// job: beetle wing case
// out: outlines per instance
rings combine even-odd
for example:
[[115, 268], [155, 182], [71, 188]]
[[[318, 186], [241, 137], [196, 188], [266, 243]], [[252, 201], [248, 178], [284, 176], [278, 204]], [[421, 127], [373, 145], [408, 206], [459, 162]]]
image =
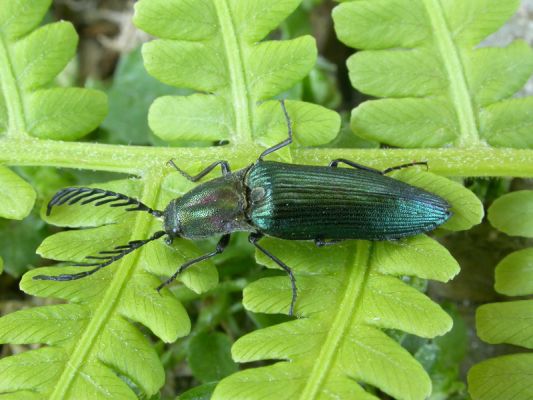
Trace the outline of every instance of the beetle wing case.
[[313, 239], [349, 239], [388, 240], [401, 238], [432, 230], [446, 221], [450, 217], [449, 204], [439, 196], [376, 172], [358, 169], [297, 165], [274, 162], [259, 161], [250, 168], [244, 179], [250, 194], [248, 216], [252, 224], [265, 234], [286, 239], [306, 240]]

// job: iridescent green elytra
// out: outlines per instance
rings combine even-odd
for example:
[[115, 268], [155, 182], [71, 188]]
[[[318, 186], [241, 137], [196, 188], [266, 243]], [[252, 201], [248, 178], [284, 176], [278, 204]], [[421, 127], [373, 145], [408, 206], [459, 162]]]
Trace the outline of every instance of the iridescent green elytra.
[[[282, 101], [282, 106], [288, 125], [288, 139], [264, 151], [255, 163], [244, 169], [232, 173], [227, 161], [217, 161], [195, 176], [191, 176], [170, 161], [171, 165], [187, 179], [196, 182], [220, 165], [222, 176], [199, 185], [181, 197], [171, 201], [164, 211], [154, 210], [136, 199], [117, 193], [95, 188], [67, 188], [57, 192], [48, 205], [47, 214], [56, 205], [75, 203], [101, 205], [109, 203], [111, 207], [128, 207], [126, 211], [145, 211], [163, 220], [163, 229], [145, 240], [137, 240], [98, 255], [87, 257], [88, 262], [75, 265], [92, 267], [84, 272], [54, 276], [37, 275], [34, 279], [64, 281], [83, 278], [114, 262], [147, 243], [163, 236], [169, 245], [177, 237], [195, 240], [222, 234], [215, 250], [185, 263], [168, 279], [157, 288], [158, 291], [171, 282], [189, 266], [221, 253], [229, 243], [230, 234], [237, 231], [250, 232], [249, 241], [288, 273], [292, 283], [292, 298], [288, 314], [293, 314], [297, 294], [295, 278], [291, 268], [257, 243], [265, 235], [290, 240], [312, 240], [319, 246], [329, 245], [345, 239], [394, 240], [430, 231], [444, 223], [451, 215], [449, 204], [439, 196], [386, 176], [388, 172], [424, 162], [404, 164], [381, 172], [344, 159], [333, 160], [328, 166], [313, 166], [264, 161], [265, 156], [292, 143], [292, 133], [290, 119]], [[339, 163], [347, 164], [350, 168], [338, 168]]]

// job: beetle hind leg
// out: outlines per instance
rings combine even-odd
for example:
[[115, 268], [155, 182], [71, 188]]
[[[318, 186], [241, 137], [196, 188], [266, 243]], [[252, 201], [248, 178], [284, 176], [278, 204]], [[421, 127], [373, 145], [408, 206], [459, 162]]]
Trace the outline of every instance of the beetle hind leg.
[[289, 316], [294, 316], [294, 311], [295, 304], [297, 297], [297, 291], [296, 280], [292, 269], [279, 259], [267, 250], [261, 246], [257, 242], [264, 236], [261, 234], [251, 233], [248, 238], [249, 242], [253, 245], [278, 265], [288, 274], [291, 282], [292, 293], [292, 297], [289, 312]]

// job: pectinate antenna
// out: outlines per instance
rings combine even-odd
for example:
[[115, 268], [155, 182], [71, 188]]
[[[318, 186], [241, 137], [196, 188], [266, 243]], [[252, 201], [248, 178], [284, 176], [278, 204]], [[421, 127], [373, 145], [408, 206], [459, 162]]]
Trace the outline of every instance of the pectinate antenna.
[[164, 212], [152, 209], [138, 200], [123, 194], [97, 188], [79, 187], [68, 187], [57, 192], [50, 201], [47, 206], [46, 216], [50, 215], [53, 207], [65, 204], [70, 205], [78, 203], [82, 205], [93, 203], [94, 206], [100, 206], [108, 203], [110, 207], [130, 207], [125, 209], [127, 211], [144, 211], [156, 217], [161, 217]]
[[67, 281], [80, 279], [89, 276], [120, 259], [130, 253], [138, 249], [144, 245], [165, 235], [166, 231], [156, 231], [150, 238], [143, 240], [134, 240], [127, 243], [129, 244], [117, 246], [113, 249], [99, 252], [98, 255], [85, 257], [89, 261], [87, 262], [72, 264], [72, 266], [83, 267], [95, 267], [83, 272], [72, 274], [63, 274], [55, 276], [43, 275], [39, 275], [32, 277], [35, 280]]

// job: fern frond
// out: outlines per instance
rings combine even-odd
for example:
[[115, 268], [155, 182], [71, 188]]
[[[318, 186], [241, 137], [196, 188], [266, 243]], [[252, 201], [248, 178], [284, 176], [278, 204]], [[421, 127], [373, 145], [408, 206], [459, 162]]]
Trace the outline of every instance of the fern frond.
[[47, 24], [36, 29], [51, 4], [51, 0], [21, 0], [2, 4], [0, 15], [0, 29], [3, 39], [0, 49], [0, 78], [2, 82], [2, 94], [0, 104], [0, 134], [16, 137], [36, 136], [34, 137], [68, 140], [80, 138], [98, 126], [107, 113], [107, 99], [103, 93], [90, 89], [56, 87], [51, 83], [74, 56], [78, 39], [73, 26], [68, 22], [63, 21]]
[[[468, 374], [469, 390], [474, 399], [493, 400], [525, 400], [533, 397], [533, 388], [530, 383], [533, 372], [533, 352], [525, 354], [517, 354], [498, 357], [484, 361], [472, 367]], [[481, 339], [492, 344], [507, 343], [533, 350], [533, 299], [487, 304], [479, 307], [476, 313], [476, 325], [478, 334]], [[488, 212], [489, 220], [494, 227], [510, 235], [522, 236], [533, 238], [533, 191], [518, 191], [504, 195], [493, 203]], [[497, 266], [495, 272], [495, 287], [498, 292], [510, 296], [524, 296], [533, 295], [533, 248], [527, 248], [507, 255]]]
[[[29, 272], [23, 277], [21, 288], [29, 294], [66, 300], [69, 304], [41, 307], [19, 311], [0, 318], [0, 343], [38, 343], [50, 346], [6, 358], [0, 361], [0, 370], [4, 378], [0, 382], [0, 393], [34, 393], [43, 398], [137, 398], [136, 393], [155, 394], [163, 384], [165, 375], [159, 358], [152, 345], [131, 322], [138, 322], [144, 325], [163, 341], [171, 342], [190, 331], [190, 322], [183, 306], [167, 289], [159, 293], [154, 289], [161, 283], [157, 275], [168, 276], [184, 261], [182, 257], [197, 255], [197, 250], [189, 247], [180, 254], [162, 243], [152, 242], [142, 249], [88, 277], [66, 283], [34, 280], [35, 275], [73, 274], [88, 267], [60, 266], [41, 268]], [[44, 257], [69, 262], [81, 262], [89, 255], [126, 243], [134, 238], [147, 238], [159, 223], [147, 214], [130, 213], [104, 205], [115, 218], [114, 223], [93, 228], [60, 232], [46, 239], [37, 251]], [[109, 187], [133, 197], [143, 197], [147, 203], [169, 202], [167, 197], [157, 195], [160, 178], [152, 177], [149, 184], [142, 186], [138, 180], [133, 186], [131, 180], [114, 182]], [[204, 264], [201, 272], [192, 270], [188, 278], [190, 287], [196, 290], [204, 290], [216, 284], [216, 271], [212, 264]], [[51, 217], [57, 225], [71, 224], [71, 217], [86, 215], [90, 205], [58, 206]], [[98, 216], [92, 215], [84, 221], [96, 224]], [[20, 373], [18, 365], [25, 365], [25, 373]], [[119, 376], [127, 377], [128, 386]], [[132, 272], [136, 265], [140, 265], [139, 271]]]
[[[383, 329], [396, 329], [423, 337], [430, 338], [446, 333], [451, 327], [451, 319], [440, 307], [401, 278], [408, 276], [447, 281], [459, 272], [459, 266], [446, 249], [430, 238], [423, 235], [396, 242], [378, 242], [374, 243], [349, 241], [335, 246], [317, 249], [312, 243], [283, 242], [272, 239], [262, 241], [264, 248], [276, 248], [275, 254], [294, 269], [299, 289], [296, 312], [300, 319], [253, 332], [238, 340], [232, 350], [234, 359], [241, 362], [265, 360], [282, 360], [270, 366], [242, 371], [223, 380], [215, 390], [213, 399], [259, 399], [267, 397], [285, 399], [313, 399], [327, 397], [368, 399], [375, 398], [368, 389], [373, 386], [397, 399], [425, 399], [431, 392], [431, 382], [426, 372], [410, 354], [385, 333]], [[244, 291], [244, 306], [253, 312], [278, 313], [287, 311], [291, 296], [290, 281], [284, 276], [262, 279], [251, 284]], [[457, 184], [438, 178], [434, 184], [440, 188], [435, 191], [459, 208], [470, 211], [455, 214], [455, 225], [464, 229], [480, 221], [482, 214], [481, 204], [472, 193]], [[395, 176], [413, 183], [422, 173], [413, 175], [406, 170]], [[270, 260], [258, 254], [260, 263], [276, 268]], [[468, 214], [477, 215], [470, 223]], [[456, 202], [450, 201], [450, 194]]]
[[518, 41], [505, 48], [476, 48], [480, 41], [499, 28], [517, 9], [519, 1], [478, 0], [441, 2], [416, 0], [364, 0], [347, 2], [338, 6], [333, 13], [336, 31], [340, 39], [349, 46], [361, 50], [347, 61], [353, 86], [366, 94], [387, 99], [367, 101], [353, 110], [351, 123], [354, 133], [367, 138], [400, 147], [435, 147], [450, 145], [461, 147], [476, 146], [485, 143], [499, 147], [533, 147], [530, 132], [533, 125], [533, 116], [529, 111], [533, 106], [533, 98], [508, 99], [526, 83], [533, 70], [533, 52], [525, 42]]
[[[286, 136], [286, 125], [279, 104], [264, 101], [292, 87], [310, 71], [316, 60], [316, 49], [313, 38], [306, 36], [291, 40], [259, 42], [297, 7], [301, 0], [251, 0], [244, 2], [230, 2], [215, 0], [186, 1], [182, 0], [145, 0], [136, 4], [135, 23], [142, 29], [162, 39], [147, 44], [142, 48], [147, 71], [161, 81], [173, 86], [190, 88], [200, 92], [189, 96], [164, 96], [154, 101], [149, 114], [149, 124], [155, 134], [165, 140], [228, 140], [243, 147], [258, 138], [265, 147], [277, 143]], [[306, 145], [314, 145], [332, 141], [339, 127], [340, 120], [337, 114], [316, 105], [293, 101], [286, 104], [293, 120], [296, 142]], [[252, 154], [243, 163], [252, 161], [256, 155]]]

